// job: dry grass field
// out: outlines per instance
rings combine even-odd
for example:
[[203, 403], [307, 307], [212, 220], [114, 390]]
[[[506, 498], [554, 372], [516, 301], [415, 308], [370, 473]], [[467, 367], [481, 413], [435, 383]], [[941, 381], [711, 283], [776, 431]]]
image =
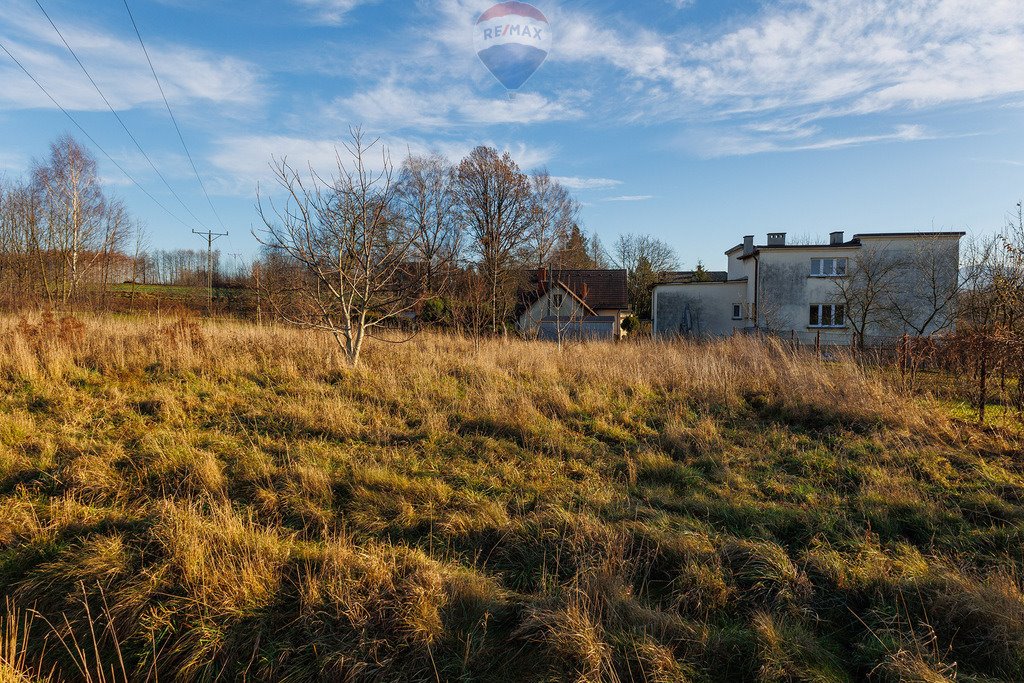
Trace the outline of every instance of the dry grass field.
[[373, 343], [360, 369], [347, 369], [329, 339], [301, 331], [221, 322], [99, 318], [74, 321], [0, 319], [0, 587], [6, 599], [0, 638], [0, 680], [559, 681], [1024, 681], [1024, 456], [1018, 435], [957, 422], [925, 398], [902, 394], [850, 364], [822, 362], [769, 343], [739, 338], [708, 345], [641, 343], [566, 347], [424, 335], [405, 345]]

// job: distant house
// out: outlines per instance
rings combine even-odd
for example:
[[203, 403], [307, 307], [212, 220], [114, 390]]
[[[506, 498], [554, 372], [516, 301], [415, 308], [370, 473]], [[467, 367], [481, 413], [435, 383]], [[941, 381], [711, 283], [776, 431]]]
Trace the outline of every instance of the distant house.
[[[933, 232], [857, 234], [847, 241], [842, 232], [833, 232], [828, 244], [786, 244], [786, 233], [769, 233], [765, 244], [756, 246], [753, 236], [747, 236], [742, 243], [728, 250], [728, 272], [711, 274], [699, 281], [690, 273], [668, 274], [652, 290], [652, 321], [654, 335], [706, 337], [723, 336], [745, 331], [760, 330], [781, 334], [804, 343], [851, 344], [859, 330], [867, 342], [906, 333], [929, 335], [952, 328], [959, 273], [959, 244], [963, 232]], [[858, 300], [857, 286], [865, 288], [864, 301]]]
[[618, 339], [624, 335], [621, 326], [622, 322], [630, 313], [627, 289], [627, 274], [625, 270], [568, 270], [543, 268], [527, 272], [525, 289], [521, 292], [518, 320], [518, 330], [524, 336], [547, 340], [570, 339]]

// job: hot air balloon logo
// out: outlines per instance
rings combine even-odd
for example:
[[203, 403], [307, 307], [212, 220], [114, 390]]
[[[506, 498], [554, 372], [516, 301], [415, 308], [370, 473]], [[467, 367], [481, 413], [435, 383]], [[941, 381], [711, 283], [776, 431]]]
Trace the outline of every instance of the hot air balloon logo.
[[551, 40], [548, 21], [544, 14], [534, 6], [523, 2], [509, 1], [496, 4], [481, 15], [474, 28], [474, 45], [480, 59], [497, 80], [509, 91], [516, 91], [535, 73], [547, 57], [550, 50]]

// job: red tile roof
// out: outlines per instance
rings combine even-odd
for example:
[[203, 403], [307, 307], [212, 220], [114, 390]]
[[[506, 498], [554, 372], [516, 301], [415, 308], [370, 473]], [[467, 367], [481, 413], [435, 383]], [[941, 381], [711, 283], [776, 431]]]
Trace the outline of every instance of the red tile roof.
[[629, 308], [629, 300], [627, 286], [627, 270], [619, 270], [543, 269], [530, 271], [528, 279], [533, 291], [530, 302], [535, 301], [548, 287], [560, 284], [588, 305], [591, 309], [598, 310], [604, 309], [625, 310]]

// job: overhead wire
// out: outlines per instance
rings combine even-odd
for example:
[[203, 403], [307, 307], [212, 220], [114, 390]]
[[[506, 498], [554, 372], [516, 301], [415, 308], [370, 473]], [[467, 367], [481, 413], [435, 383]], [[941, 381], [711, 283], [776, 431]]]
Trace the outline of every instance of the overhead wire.
[[193, 229], [190, 225], [169, 209], [141, 184], [92, 137], [89, 133], [68, 110], [59, 103], [56, 99], [42, 84], [14, 55], [4, 44], [0, 42], [0, 47], [14, 62], [35, 84], [46, 96], [78, 129], [88, 140], [96, 148], [131, 182], [166, 213], [187, 228]]
[[137, 24], [129, 6], [127, 0], [123, 0], [127, 12], [151, 71], [171, 120], [197, 180], [213, 213], [222, 229], [226, 230], [224, 224], [215, 208], [183, 136], [180, 128], [172, 110], [148, 50], [144, 42]]
[[35, 0], [36, 4], [68, 50], [101, 98], [118, 122], [163, 183], [178, 202], [200, 227], [206, 228], [204, 222], [190, 209], [171, 185], [147, 153], [103, 92], [100, 87], [50, 16], [39, 0]]

